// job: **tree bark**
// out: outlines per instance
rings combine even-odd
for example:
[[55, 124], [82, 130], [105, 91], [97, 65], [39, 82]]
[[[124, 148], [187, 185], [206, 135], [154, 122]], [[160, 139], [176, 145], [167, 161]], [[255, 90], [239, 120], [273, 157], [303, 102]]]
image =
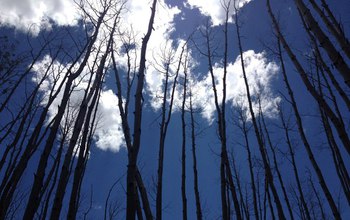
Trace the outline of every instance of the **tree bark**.
[[340, 53], [337, 50], [330, 40], [322, 30], [317, 22], [312, 15], [310, 11], [306, 6], [303, 1], [304, 0], [295, 0], [295, 3], [300, 11], [306, 23], [310, 29], [315, 35], [315, 36], [318, 40], [327, 53], [330, 59], [332, 60], [333, 64], [337, 69], [339, 71], [348, 87], [350, 87], [350, 69], [346, 62], [344, 60]]
[[128, 150], [128, 157], [127, 180], [127, 198], [126, 219], [131, 220], [135, 219], [136, 205], [136, 201], [137, 185], [136, 176], [138, 172], [137, 169], [137, 159], [141, 141], [141, 131], [142, 111], [142, 107], [143, 101], [142, 94], [144, 83], [145, 66], [146, 62], [146, 57], [147, 45], [152, 33], [155, 14], [156, 10], [157, 0], [153, 0], [151, 10], [151, 14], [148, 26], [147, 32], [143, 39], [141, 49], [140, 66], [139, 64], [138, 79], [136, 88], [135, 99], [134, 126], [134, 137], [132, 146]]

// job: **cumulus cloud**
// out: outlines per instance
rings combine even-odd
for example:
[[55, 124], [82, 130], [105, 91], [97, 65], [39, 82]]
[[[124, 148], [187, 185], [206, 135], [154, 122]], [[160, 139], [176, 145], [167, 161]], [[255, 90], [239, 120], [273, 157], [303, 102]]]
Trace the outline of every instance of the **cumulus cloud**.
[[77, 13], [77, 8], [74, 2], [75, 1], [67, 0], [2, 0], [0, 11], [0, 24], [14, 27], [20, 30], [27, 31], [29, 30], [32, 34], [38, 34], [41, 29], [50, 29], [53, 22], [58, 25], [76, 25], [79, 18], [79, 13]]
[[[162, 100], [166, 77], [166, 68], [169, 68], [168, 73], [168, 80], [169, 84], [168, 89], [171, 90], [172, 84], [174, 80], [177, 69], [178, 63], [180, 60], [180, 56], [182, 48], [185, 42], [181, 40], [177, 46], [172, 45], [173, 41], [169, 40], [160, 44], [157, 49], [153, 51], [153, 56], [145, 78], [146, 78], [146, 90], [151, 98], [150, 103], [152, 108], [156, 110], [160, 108], [162, 104]], [[167, 97], [169, 100], [170, 90]], [[178, 71], [181, 75], [182, 70]]]
[[[279, 69], [276, 63], [268, 61], [264, 52], [258, 53], [252, 50], [248, 50], [243, 53], [244, 63], [250, 89], [250, 94], [252, 98], [254, 111], [258, 114], [259, 108], [259, 100], [261, 105], [262, 110], [267, 117], [275, 117], [278, 111], [277, 106], [281, 99], [272, 92], [272, 83], [277, 74]], [[210, 122], [214, 121], [215, 111], [216, 111], [212, 86], [212, 79], [209, 72], [202, 74], [200, 80], [197, 73], [191, 71], [188, 84], [193, 95], [193, 107], [202, 109], [202, 116]], [[248, 103], [246, 93], [246, 89], [243, 77], [240, 56], [238, 56], [234, 62], [228, 64], [227, 68], [226, 91], [226, 102], [235, 107], [242, 108], [245, 112], [247, 118], [251, 118], [248, 109]], [[152, 98], [151, 106], [155, 109], [160, 109], [162, 100], [161, 97], [165, 77], [158, 72], [153, 72], [148, 81], [148, 90]], [[217, 91], [219, 100], [222, 100], [222, 94], [223, 86], [222, 79], [224, 70], [220, 64], [216, 63], [213, 68]], [[179, 85], [175, 98], [175, 106], [181, 106], [182, 98], [182, 89]], [[173, 78], [170, 78], [171, 85]], [[194, 61], [193, 65], [197, 65]]]
[[[210, 17], [214, 26], [216, 26], [224, 23], [225, 19], [225, 10], [223, 6], [224, 5], [229, 5], [229, 13], [231, 16], [229, 19], [229, 22], [232, 22], [232, 15], [234, 14], [234, 7], [233, 0], [224, 0], [220, 1], [216, 0], [208, 0], [204, 1], [200, 0], [187, 0], [186, 5], [187, 7], [194, 8], [192, 7], [198, 8], [203, 15], [208, 16]], [[238, 9], [243, 7], [243, 6], [251, 1], [252, 0], [237, 0], [236, 4]], [[232, 2], [229, 4], [227, 3]]]
[[[260, 99], [262, 110], [267, 117], [274, 117], [277, 112], [277, 105], [280, 101], [280, 97], [274, 95], [272, 91], [272, 81], [277, 74], [279, 69], [276, 63], [268, 61], [264, 53], [257, 53], [251, 49], [243, 53], [244, 63], [250, 89], [250, 94], [252, 98], [254, 111], [257, 113], [259, 108], [259, 99]], [[250, 118], [250, 114], [248, 110], [248, 103], [246, 94], [246, 90], [242, 73], [242, 69], [241, 65], [240, 56], [238, 56], [235, 61], [227, 66], [227, 80], [226, 84], [227, 88], [226, 100], [233, 106], [245, 109], [247, 117]], [[202, 97], [196, 100], [206, 100], [204, 103], [198, 103], [198, 105], [203, 105], [203, 116], [212, 122], [215, 109], [213, 92], [211, 92], [209, 96], [205, 92], [206, 91], [212, 90], [212, 84], [209, 72], [204, 79], [196, 83], [198, 90], [203, 92], [197, 94]], [[222, 81], [223, 69], [220, 65], [216, 64], [214, 68], [214, 72], [219, 100], [222, 100], [222, 90], [223, 86]]]
[[94, 137], [95, 138], [97, 147], [103, 150], [110, 150], [114, 152], [118, 152], [123, 145], [124, 147], [124, 137], [122, 129], [121, 120], [119, 110], [117, 105], [118, 101], [117, 97], [112, 90], [106, 90], [101, 93], [100, 101], [99, 99], [98, 114], [102, 117], [100, 117]]
[[[150, 1], [128, 0], [126, 6], [126, 11], [121, 17], [120, 28], [121, 32], [126, 33], [130, 35], [135, 38], [136, 46], [136, 52], [135, 56], [140, 57], [139, 55], [141, 43], [144, 35], [147, 31], [149, 19], [151, 12], [150, 5], [151, 7]], [[154, 31], [153, 31], [150, 39], [147, 46], [147, 61], [153, 60], [153, 51], [158, 51], [161, 46], [162, 42], [169, 40], [171, 34], [174, 30], [174, 19], [176, 15], [180, 13], [179, 7], [171, 7], [164, 2], [164, 0], [158, 0], [156, 8], [156, 14], [153, 27]], [[122, 65], [126, 66], [126, 55], [118, 57], [118, 62]], [[117, 46], [121, 47], [123, 40], [121, 40]]]
[[[41, 6], [37, 9], [32, 1], [24, 1], [22, 5], [9, 2], [5, 3], [6, 7], [0, 10], [8, 9], [0, 18], [3, 25], [11, 25], [18, 29], [25, 31], [28, 25], [34, 22], [41, 24], [35, 31], [31, 30], [33, 34], [37, 34], [43, 28], [50, 28], [50, 24], [43, 18], [48, 18], [60, 25], [72, 24], [77, 18], [70, 15], [80, 13], [72, 12], [77, 9], [66, 0], [38, 2]], [[94, 139], [97, 147], [103, 150], [119, 151], [124, 144], [123, 135], [119, 111], [117, 104], [118, 99], [110, 89], [106, 88], [101, 93], [97, 116], [99, 116], [98, 124], [94, 135]], [[135, 42], [135, 47], [131, 55], [131, 59], [135, 61], [134, 68], [137, 69], [140, 47], [143, 36], [147, 30], [149, 17], [151, 13], [149, 1], [130, 0], [126, 1], [125, 8], [122, 12], [118, 28], [119, 33], [129, 33]], [[177, 7], [171, 7], [165, 4], [163, 0], [159, 0], [158, 3], [152, 36], [148, 44], [148, 49], [147, 60], [151, 60], [153, 55], [153, 51], [157, 51], [160, 46], [159, 42], [169, 39], [171, 33], [174, 29], [173, 20], [176, 14], [180, 12]], [[67, 68], [70, 64], [63, 65], [58, 61], [54, 61], [47, 76], [39, 89], [43, 95], [42, 105], [46, 104], [51, 90], [55, 91], [58, 85], [62, 82], [63, 74], [67, 72]], [[67, 113], [62, 121], [71, 121], [66, 119], [70, 117], [73, 119], [80, 104], [90, 76], [89, 71], [85, 71], [76, 81], [75, 88], [70, 97], [69, 104], [69, 114]], [[45, 56], [42, 60], [35, 65], [33, 69], [34, 74], [33, 81], [38, 82], [41, 80], [48, 66], [52, 61], [51, 56]], [[47, 121], [51, 121], [55, 116], [62, 98], [62, 91], [54, 101], [49, 109]], [[102, 52], [105, 47], [105, 40], [110, 30], [104, 23], [99, 33], [96, 45], [102, 44]], [[119, 53], [117, 57], [117, 63], [120, 68], [126, 68], [127, 64], [126, 54]], [[92, 66], [96, 56], [99, 56], [95, 50], [90, 57], [88, 62], [88, 66]], [[121, 48], [125, 40], [115, 39], [115, 48]], [[94, 0], [90, 1], [97, 11], [100, 6], [94, 4]], [[148, 66], [147, 72], [153, 72], [152, 67]], [[115, 38], [124, 37], [126, 35], [116, 35]], [[112, 19], [106, 18], [106, 21], [112, 22]]]
[[[104, 150], [109, 150], [115, 152], [119, 151], [124, 145], [124, 138], [121, 125], [121, 121], [118, 106], [117, 108], [118, 99], [112, 90], [103, 90], [100, 95], [97, 114], [98, 118], [95, 132], [93, 137], [98, 148]], [[33, 70], [34, 74], [32, 80], [38, 84], [44, 77], [44, 80], [39, 89], [42, 94], [42, 98], [41, 105], [44, 106], [48, 103], [48, 98], [51, 91], [57, 91], [58, 86], [63, 82], [63, 75], [67, 70], [67, 68], [70, 64], [63, 65], [57, 61], [52, 62], [52, 61], [51, 57], [47, 55], [39, 62], [34, 65]], [[68, 107], [62, 123], [63, 127], [65, 122], [72, 123], [76, 117], [77, 112], [84, 95], [84, 91], [88, 86], [88, 82], [90, 75], [86, 72], [74, 81], [74, 89], [70, 96]], [[63, 96], [64, 84], [63, 87], [56, 98], [51, 105], [48, 113], [47, 122], [53, 120], [57, 112]], [[52, 64], [50, 70], [45, 77], [45, 75], [47, 68]]]
[[[171, 32], [174, 31], [174, 17], [181, 12], [177, 7], [171, 7], [160, 0], [157, 9], [153, 33], [148, 45], [146, 80], [146, 85], [145, 89], [151, 98], [150, 105], [156, 110], [161, 107], [161, 99], [165, 75], [159, 71], [164, 62], [159, 58], [159, 54], [165, 58], [171, 54], [170, 67], [171, 76], [169, 83], [172, 84], [183, 44], [184, 40], [178, 40], [176, 44], [170, 37]], [[280, 99], [272, 94], [271, 83], [278, 70], [278, 66], [274, 63], [267, 60], [264, 53], [259, 53], [249, 50], [243, 54], [254, 107], [257, 112], [258, 106], [258, 95], [265, 115], [273, 117], [277, 110], [276, 105]], [[106, 150], [118, 151], [123, 145], [123, 136], [117, 102], [117, 98], [111, 90], [105, 89], [101, 94], [98, 112], [100, 119], [94, 137], [97, 147]], [[57, 1], [37, 2], [41, 6], [35, 9], [24, 11], [25, 6], [33, 9], [32, 1], [24, 1], [22, 6], [17, 6], [11, 2], [6, 2], [7, 11], [16, 15], [12, 20], [6, 19], [6, 14], [1, 16], [1, 21], [11, 23], [21, 29], [31, 21], [38, 21], [49, 14], [52, 9], [57, 8], [50, 18], [59, 24], [64, 25], [77, 18], [70, 16], [64, 16], [73, 6], [65, 0]], [[120, 22], [119, 31], [123, 33], [131, 33], [135, 41], [135, 47], [132, 56], [137, 70], [137, 62], [139, 55], [140, 43], [148, 25], [148, 19], [151, 13], [149, 1], [127, 1]], [[214, 118], [215, 109], [211, 78], [209, 73], [202, 74], [200, 78], [194, 73], [190, 73], [189, 82], [193, 96], [193, 106], [203, 109], [202, 116], [211, 122]], [[248, 106], [240, 61], [240, 56], [227, 66], [227, 102], [236, 107], [240, 107], [247, 110]], [[187, 4], [193, 7], [198, 7], [203, 13], [212, 17], [214, 25], [223, 23], [223, 8], [213, 0], [204, 2], [202, 1], [188, 0]], [[51, 68], [50, 76], [44, 82], [40, 89], [46, 98], [52, 88], [55, 79], [60, 79], [59, 72], [66, 72], [65, 67], [56, 60]], [[83, 95], [83, 91], [86, 87], [89, 74], [85, 73], [80, 79], [70, 99], [69, 107], [79, 107]], [[36, 75], [34, 81], [38, 81], [51, 61], [51, 57], [47, 56], [33, 68]], [[219, 64], [215, 64], [214, 71], [219, 98], [222, 98], [222, 81], [223, 67]], [[60, 93], [50, 108], [48, 121], [55, 116], [62, 97]], [[179, 85], [175, 94], [175, 108], [181, 105], [182, 97], [182, 89]], [[119, 67], [126, 68], [126, 54], [119, 53], [117, 60]], [[190, 61], [189, 70], [198, 63], [188, 53], [187, 55]], [[109, 29], [102, 30], [99, 38], [104, 39]], [[120, 48], [125, 41], [118, 39], [116, 43], [116, 48]], [[238, 7], [242, 7], [251, 0], [241, 0]], [[93, 54], [90, 62], [92, 62], [98, 54]], [[180, 78], [183, 77], [183, 69], [180, 69]], [[33, 13], [39, 8], [43, 12]], [[97, 44], [103, 41], [98, 39]], [[44, 97], [42, 104], [46, 102]], [[21, 17], [25, 19], [15, 19]]]

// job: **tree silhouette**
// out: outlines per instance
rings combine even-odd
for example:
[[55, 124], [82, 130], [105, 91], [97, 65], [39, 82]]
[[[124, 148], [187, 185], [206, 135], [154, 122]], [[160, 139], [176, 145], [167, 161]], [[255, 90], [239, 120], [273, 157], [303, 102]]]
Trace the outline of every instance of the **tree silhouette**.
[[[171, 201], [169, 206], [180, 207], [183, 219], [197, 218], [244, 219], [346, 219], [350, 202], [350, 185], [349, 164], [350, 148], [349, 127], [350, 45], [345, 28], [338, 18], [337, 11], [332, 9], [325, 0], [292, 0], [293, 8], [297, 13], [293, 18], [306, 48], [296, 48], [277, 14], [277, 0], [267, 0], [264, 13], [272, 29], [269, 42], [263, 46], [269, 53], [262, 52], [262, 57], [274, 65], [280, 77], [265, 85], [277, 83], [269, 92], [271, 96], [276, 92], [280, 99], [274, 103], [264, 100], [264, 87], [257, 77], [259, 70], [244, 49], [252, 36], [245, 36], [245, 31], [252, 28], [245, 25], [244, 2], [239, 0], [218, 0], [221, 12], [220, 25], [214, 25], [214, 19], [206, 19], [194, 30], [186, 30], [185, 36], [174, 35], [175, 24], [166, 30], [165, 42], [152, 42], [153, 33], [161, 29], [157, 19], [162, 20], [168, 3], [160, 0], [149, 1], [149, 17], [143, 17], [147, 22], [144, 33], [139, 33], [135, 26], [126, 26], [124, 18], [130, 15], [130, 0], [88, 0], [75, 3], [80, 16], [78, 27], [56, 27], [37, 36], [21, 36], [27, 40], [20, 42], [3, 33], [0, 39], [0, 219], [89, 219], [92, 215], [107, 219], [163, 219], [176, 212], [165, 212], [165, 201]], [[120, 141], [125, 148], [125, 167], [107, 167], [120, 176], [104, 188], [86, 181], [91, 174], [89, 164], [98, 142], [96, 135], [102, 125], [103, 98], [108, 88], [116, 102], [110, 104], [120, 124], [116, 125], [121, 133]], [[158, 77], [161, 90], [160, 97], [150, 94], [153, 77]], [[182, 175], [177, 178], [166, 167], [175, 157], [181, 161], [170, 165]], [[148, 184], [150, 176], [156, 176], [154, 199]], [[151, 120], [158, 123], [157, 128], [146, 130], [145, 126]], [[177, 199], [165, 197], [171, 189], [179, 195]], [[104, 194], [101, 213], [96, 201]], [[153, 158], [141, 166], [144, 154]], [[201, 166], [214, 167], [215, 173], [209, 173]], [[235, 74], [240, 75], [238, 83], [230, 81]], [[241, 93], [232, 98], [235, 89], [242, 89]], [[145, 137], [140, 131], [145, 131], [155, 137]], [[272, 113], [265, 109], [272, 106], [277, 109]], [[173, 23], [184, 21], [176, 17]], [[179, 155], [169, 155], [174, 149]], [[210, 178], [214, 179], [209, 183], [202, 182]], [[306, 112], [305, 108], [312, 109], [313, 113]], [[208, 151], [215, 159], [208, 158]], [[177, 127], [179, 132], [170, 133]], [[266, 73], [268, 79], [273, 73]], [[157, 144], [156, 148], [146, 146]], [[152, 44], [157, 44], [158, 52]]]

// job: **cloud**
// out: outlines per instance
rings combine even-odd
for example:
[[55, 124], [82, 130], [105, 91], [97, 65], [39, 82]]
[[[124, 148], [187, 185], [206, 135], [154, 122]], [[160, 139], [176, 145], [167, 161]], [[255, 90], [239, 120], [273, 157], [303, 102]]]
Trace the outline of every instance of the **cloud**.
[[[99, 116], [97, 127], [93, 137], [98, 148], [115, 152], [119, 151], [124, 145], [123, 135], [119, 110], [117, 105], [118, 99], [110, 89], [105, 88], [101, 93], [97, 116]], [[130, 0], [126, 2], [125, 9], [122, 13], [118, 28], [121, 33], [127, 32], [133, 36], [135, 41], [135, 46], [131, 55], [132, 59], [136, 61], [134, 64], [137, 70], [140, 47], [142, 39], [147, 30], [149, 17], [151, 12], [149, 1]], [[147, 60], [151, 60], [153, 55], [153, 51], [157, 51], [160, 46], [159, 42], [170, 38], [171, 31], [173, 31], [173, 20], [176, 14], [180, 12], [177, 7], [169, 7], [161, 0], [158, 3], [153, 33], [148, 45]], [[74, 120], [75, 115], [80, 104], [90, 76], [90, 71], [85, 70], [76, 81], [75, 88], [70, 97], [69, 104], [69, 112], [62, 121], [69, 121]], [[62, 74], [60, 77], [58, 72], [66, 73], [69, 64], [64, 65], [57, 61], [54, 61], [47, 78], [45, 80], [40, 88], [43, 95], [43, 99], [41, 103], [44, 107], [51, 90], [55, 91], [62, 80]], [[33, 67], [34, 74], [33, 81], [38, 82], [43, 76], [48, 66], [52, 61], [51, 57], [47, 55]], [[47, 121], [52, 120], [55, 116], [63, 95], [61, 91], [49, 109]], [[102, 52], [106, 43], [105, 39], [108, 34], [110, 29], [103, 23], [96, 42], [96, 46], [102, 44]], [[125, 69], [127, 65], [126, 61], [127, 57], [125, 53], [119, 53], [117, 57], [118, 66]], [[89, 59], [87, 66], [92, 66], [96, 56], [101, 56], [94, 50]], [[118, 39], [114, 41], [116, 42], [115, 48], [120, 48], [125, 41]], [[20, 24], [14, 23], [15, 27], [19, 29], [24, 30], [26, 22]], [[38, 15], [31, 17], [29, 12], [26, 17], [39, 19]], [[57, 18], [60, 18], [60, 10], [56, 12]], [[106, 17], [110, 25], [113, 20]], [[31, 2], [25, 2], [29, 8]], [[14, 12], [20, 11], [14, 6]], [[116, 35], [116, 38], [123, 36], [121, 35]], [[66, 120], [69, 116], [72, 120]], [[57, 79], [58, 83], [54, 84]], [[49, 1], [47, 4], [53, 3]], [[59, 23], [64, 25], [64, 22]], [[47, 14], [47, 12], [41, 14]], [[152, 69], [152, 67], [147, 68]], [[119, 72], [124, 73], [124, 71]]]
[[117, 97], [112, 90], [106, 90], [102, 91], [99, 103], [98, 110], [98, 114], [102, 117], [100, 117], [94, 137], [96, 141], [96, 146], [103, 150], [110, 150], [114, 152], [118, 152], [124, 145], [124, 135], [122, 129], [121, 120], [119, 110], [117, 105], [118, 101]]
[[[258, 98], [260, 99], [262, 110], [267, 117], [272, 117], [276, 116], [277, 111], [277, 105], [280, 101], [280, 97], [274, 95], [272, 91], [272, 87], [271, 83], [278, 73], [279, 69], [276, 63], [268, 61], [264, 52], [258, 53], [252, 50], [248, 50], [243, 53], [245, 68], [253, 104], [254, 112], [257, 113], [259, 108], [259, 102]], [[244, 108], [248, 119], [250, 118], [250, 114], [248, 110], [248, 104], [245, 85], [243, 77], [240, 56], [238, 56], [234, 63], [229, 63], [227, 67], [226, 93], [226, 100], [234, 107]], [[197, 94], [202, 97], [197, 100], [206, 100], [205, 97], [208, 93], [207, 91], [211, 90], [208, 101], [196, 104], [199, 105], [203, 104], [203, 117], [212, 122], [215, 110], [214, 96], [212, 90], [211, 76], [208, 72], [203, 80], [197, 82], [195, 85], [199, 87], [197, 90], [204, 92]], [[223, 85], [222, 81], [223, 69], [219, 64], [215, 64], [214, 71], [214, 75], [216, 79], [216, 84], [219, 100], [222, 100], [222, 93]]]
[[[115, 152], [119, 151], [124, 145], [124, 138], [122, 130], [119, 110], [117, 105], [118, 99], [111, 89], [101, 91], [97, 114], [98, 118], [95, 132], [93, 138], [95, 141], [97, 147], [102, 150], [109, 150]], [[84, 95], [84, 91], [88, 86], [88, 81], [90, 76], [86, 71], [74, 81], [75, 88], [71, 94], [66, 112], [61, 124], [63, 127], [65, 122], [73, 123]], [[62, 73], [65, 73], [70, 64], [63, 65], [57, 61], [54, 61], [51, 66], [50, 70], [47, 75], [40, 88], [43, 98], [40, 104], [46, 106], [51, 91], [57, 91], [57, 87], [62, 83], [63, 78]], [[37, 83], [44, 77], [47, 68], [52, 61], [51, 57], [47, 55], [40, 61], [34, 65], [33, 70], [34, 74], [32, 80]], [[56, 115], [63, 96], [64, 85], [61, 91], [51, 105], [48, 113], [47, 122], [53, 120]], [[57, 74], [61, 71], [61, 75]], [[53, 83], [57, 80], [56, 84]]]
[[80, 17], [75, 3], [71, 0], [6, 0], [2, 0], [0, 11], [0, 25], [6, 25], [11, 26], [23, 31], [28, 31], [35, 35], [36, 35], [43, 29], [50, 29], [52, 25], [51, 22], [53, 22], [58, 25], [76, 25], [77, 21]]
[[[136, 52], [135, 56], [140, 57], [139, 53], [142, 40], [144, 36], [147, 31], [149, 20], [151, 14], [150, 1], [128, 0], [126, 6], [126, 12], [121, 16], [120, 29], [122, 33], [132, 33], [135, 38], [136, 44]], [[156, 8], [156, 14], [153, 27], [154, 29], [151, 36], [147, 46], [147, 60], [152, 60], [153, 51], [159, 51], [162, 42], [169, 40], [171, 34], [174, 30], [174, 19], [176, 15], [180, 13], [179, 7], [171, 7], [164, 2], [164, 0], [158, 0]], [[118, 57], [119, 63], [125, 66], [126, 55]], [[120, 45], [116, 45], [120, 47], [123, 41], [119, 41]]]
[[146, 78], [146, 90], [151, 99], [150, 101], [151, 107], [155, 110], [161, 108], [162, 102], [163, 93], [165, 85], [166, 75], [166, 64], [169, 63], [168, 78], [168, 99], [170, 98], [170, 94], [173, 81], [174, 81], [176, 69], [180, 58], [181, 48], [183, 44], [182, 40], [175, 49], [173, 45], [172, 46], [173, 40], [169, 40], [160, 44], [157, 49], [153, 50], [153, 56], [145, 78]]
[[[147, 56], [147, 65], [145, 91], [151, 97], [150, 104], [157, 111], [161, 106], [161, 98], [165, 75], [160, 72], [156, 64], [160, 64], [158, 55], [163, 51], [173, 51], [172, 61], [170, 72], [175, 73], [181, 50], [184, 40], [175, 41], [169, 38], [174, 28], [174, 17], [181, 12], [177, 7], [171, 7], [164, 3], [164, 0], [159, 0], [158, 4], [153, 33], [148, 45]], [[276, 105], [281, 98], [274, 96], [270, 85], [278, 70], [278, 66], [274, 63], [267, 60], [264, 53], [258, 53], [250, 50], [243, 53], [254, 106], [256, 113], [258, 108], [257, 96], [259, 96], [265, 116], [273, 117], [277, 111]], [[94, 137], [97, 147], [104, 150], [118, 151], [123, 145], [123, 137], [119, 112], [116, 104], [118, 99], [110, 89], [106, 88], [101, 93], [98, 114], [100, 118]], [[129, 32], [135, 40], [135, 45], [132, 55], [132, 60], [136, 60], [133, 67], [137, 68], [141, 42], [148, 25], [148, 20], [151, 12], [149, 1], [130, 0], [126, 2], [125, 9], [122, 13], [119, 29], [121, 33]], [[57, 9], [50, 17], [59, 24], [67, 24], [69, 20], [76, 19], [70, 16], [63, 18], [62, 16], [69, 12], [74, 7], [65, 1], [48, 1], [44, 3], [38, 2], [43, 12], [36, 14], [31, 1], [24, 1], [22, 5], [6, 1], [6, 7], [10, 13], [17, 13], [15, 17], [20, 17], [22, 11], [25, 19], [15, 21], [23, 24], [17, 24], [16, 28], [23, 28], [29, 19], [39, 20], [53, 10], [53, 4], [57, 4]], [[202, 109], [202, 116], [210, 122], [214, 120], [215, 111], [214, 98], [212, 90], [211, 77], [209, 73], [202, 74], [200, 78], [192, 71], [197, 64], [189, 52], [188, 56], [190, 60], [189, 71], [189, 83], [193, 97], [193, 106]], [[229, 64], [227, 68], [228, 72], [227, 79], [227, 102], [236, 107], [241, 107], [247, 110], [248, 106], [240, 61], [238, 56], [235, 62]], [[200, 1], [188, 0], [188, 4], [192, 7], [199, 7], [202, 12], [212, 17], [214, 24], [220, 24], [223, 20], [221, 6], [212, 0], [204, 2]], [[51, 89], [56, 89], [53, 84], [55, 77], [59, 79], [58, 72], [66, 72], [66, 67], [55, 60], [48, 77], [40, 88], [45, 97], [42, 102], [43, 106]], [[71, 96], [69, 106], [73, 109], [79, 106], [90, 74], [86, 71], [79, 80], [80, 80]], [[37, 82], [43, 75], [47, 66], [51, 61], [50, 56], [45, 56], [43, 60], [35, 65], [34, 71], [37, 75], [32, 79]], [[219, 98], [221, 100], [223, 86], [221, 81], [223, 69], [219, 64], [215, 64], [214, 70]], [[48, 120], [52, 119], [55, 115], [63, 95], [60, 93], [50, 108]], [[175, 92], [175, 109], [182, 104], [182, 89], [180, 84]], [[118, 66], [125, 69], [127, 65], [126, 54], [119, 53], [117, 57]], [[103, 25], [96, 45], [100, 44], [108, 33], [108, 29]], [[114, 48], [120, 48], [125, 41], [118, 39]], [[90, 65], [98, 54], [94, 53], [89, 61]], [[250, 0], [240, 1], [240, 7], [249, 2]], [[180, 69], [180, 78], [183, 77], [183, 69]], [[174, 78], [174, 74], [170, 79], [170, 86]], [[24, 12], [25, 6], [31, 9]]]
[[[225, 12], [224, 8], [221, 3], [222, 2], [226, 4], [230, 2], [229, 13], [232, 16], [234, 13], [234, 9], [233, 0], [220, 0], [222, 1], [214, 0], [208, 0], [204, 1], [200, 0], [187, 0], [186, 4], [185, 5], [190, 8], [197, 7], [203, 15], [208, 16], [210, 17], [214, 26], [216, 26], [224, 23], [225, 19]], [[238, 9], [243, 7], [243, 6], [251, 1], [252, 0], [237, 0], [236, 4]], [[233, 22], [232, 17], [231, 18], [230, 16], [229, 21], [229, 22]]]
[[[278, 72], [279, 68], [276, 63], [267, 60], [264, 52], [258, 53], [252, 50], [247, 50], [243, 54], [246, 72], [250, 89], [250, 93], [253, 103], [254, 112], [258, 114], [259, 108], [259, 98], [261, 104], [262, 110], [265, 116], [271, 118], [276, 116], [278, 112], [277, 104], [282, 100], [272, 92], [272, 83]], [[210, 73], [199, 74], [193, 71], [193, 66], [198, 65], [192, 60], [192, 67], [190, 72], [188, 85], [193, 95], [193, 106], [202, 110], [202, 117], [206, 119], [211, 123], [214, 119], [216, 109], [214, 99], [214, 95], [212, 87], [212, 81]], [[243, 77], [240, 56], [238, 56], [234, 62], [228, 64], [227, 69], [226, 92], [226, 102], [234, 107], [241, 108], [245, 111], [247, 118], [251, 118], [246, 94], [246, 89]], [[152, 98], [151, 105], [155, 110], [160, 109], [162, 101], [161, 97], [164, 81], [164, 76], [158, 72], [153, 72], [147, 79], [147, 90]], [[222, 95], [223, 85], [222, 81], [223, 73], [223, 68], [220, 64], [216, 63], [213, 68], [216, 81], [216, 87], [219, 100], [222, 100]], [[176, 107], [181, 106], [183, 91], [180, 85], [175, 93], [175, 110], [179, 110]], [[169, 79], [171, 84], [174, 77]], [[197, 77], [201, 75], [200, 79]], [[169, 96], [167, 100], [169, 103]]]
[[[10, 26], [25, 32], [28, 31], [36, 36], [41, 30], [50, 29], [52, 28], [52, 23], [61, 26], [67, 26], [77, 25], [80, 18], [82, 18], [82, 14], [76, 2], [72, 0], [2, 0], [0, 10], [0, 26]], [[125, 1], [125, 9], [122, 14], [122, 21], [119, 23], [122, 24], [121, 30], [126, 30], [132, 28], [140, 41], [146, 31], [147, 31], [148, 23], [151, 12], [150, 7], [151, 5], [151, 1], [129, 0]], [[163, 38], [169, 35], [173, 29], [172, 23], [174, 16], [181, 11], [176, 7], [170, 7], [163, 0], [159, 0], [157, 4], [157, 8], [154, 26], [155, 31], [152, 35], [149, 45], [150, 46], [158, 44], [160, 38]], [[85, 4], [84, 9], [92, 15], [94, 14], [95, 10], [99, 11], [102, 6], [100, 0], [89, 0], [89, 5]], [[115, 8], [122, 4], [122, 1], [117, 0], [118, 4]], [[94, 7], [93, 10], [89, 7]]]

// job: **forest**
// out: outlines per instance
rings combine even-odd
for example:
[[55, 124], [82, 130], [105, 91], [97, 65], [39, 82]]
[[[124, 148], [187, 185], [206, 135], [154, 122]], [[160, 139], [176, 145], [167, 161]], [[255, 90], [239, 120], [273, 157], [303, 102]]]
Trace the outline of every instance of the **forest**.
[[216, 219], [259, 220], [276, 219], [307, 220], [350, 219], [350, 12], [350, 3], [346, 0], [210, 0], [206, 1], [186, 0], [88, 0], [8, 1], [0, 0], [0, 74], [0, 219], [128, 219]]

